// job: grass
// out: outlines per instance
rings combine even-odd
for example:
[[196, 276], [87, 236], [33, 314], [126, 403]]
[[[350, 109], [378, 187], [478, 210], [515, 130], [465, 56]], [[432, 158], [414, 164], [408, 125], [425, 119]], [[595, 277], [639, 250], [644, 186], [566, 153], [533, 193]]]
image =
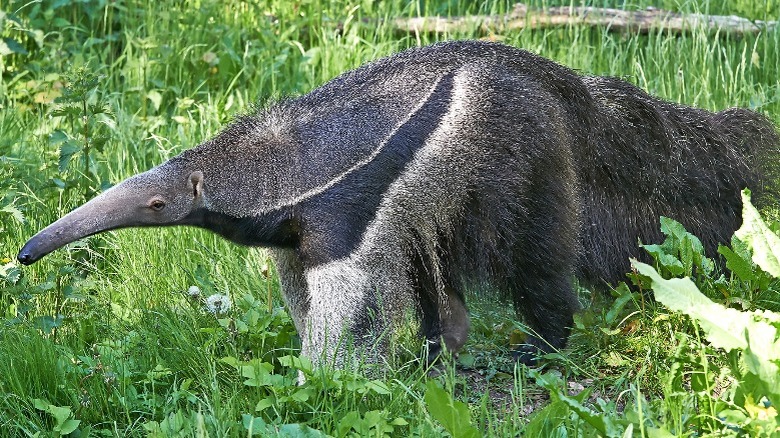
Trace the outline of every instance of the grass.
[[[263, 251], [237, 247], [209, 233], [191, 229], [121, 230], [55, 252], [40, 263], [22, 269], [12, 260], [26, 239], [101, 188], [153, 166], [215, 134], [230, 118], [266, 101], [307, 92], [340, 73], [405, 48], [444, 39], [484, 37], [476, 32], [439, 36], [395, 33], [385, 19], [422, 14], [503, 13], [512, 2], [430, 1], [276, 1], [123, 2], [75, 1], [13, 2], [0, 5], [0, 34], [16, 43], [0, 56], [0, 283], [0, 428], [5, 436], [58, 436], [72, 430], [72, 436], [247, 436], [249, 432], [303, 434], [307, 427], [336, 436], [467, 436], [469, 424], [447, 424], [437, 406], [470, 416], [470, 426], [489, 436], [593, 435], [595, 429], [530, 371], [513, 365], [506, 345], [521, 327], [495, 302], [476, 297], [471, 302], [473, 328], [470, 342], [455, 363], [434, 379], [415, 361], [420, 345], [407, 339], [387, 376], [311, 372], [307, 385], [297, 386], [296, 338], [273, 278], [263, 277]], [[692, 421], [705, 415], [702, 392], [690, 387], [691, 376], [705, 357], [717, 366], [725, 359], [701, 342], [687, 319], [620, 287], [612, 295], [581, 291], [586, 306], [567, 352], [548, 361], [545, 377], [564, 390], [585, 387], [578, 400], [606, 418], [637, 418], [634, 433], [653, 427], [681, 434], [727, 434], [725, 426]], [[750, 107], [780, 123], [780, 31], [743, 36], [717, 35], [699, 30], [678, 36], [661, 31], [645, 35], [616, 34], [600, 29], [571, 27], [487, 36], [535, 52], [588, 74], [620, 76], [659, 96], [703, 108]], [[625, 5], [630, 9], [654, 5], [678, 11], [736, 14], [760, 20], [780, 15], [778, 1], [641, 1]], [[63, 104], [54, 101], [80, 66], [98, 82], [80, 96], [91, 110], [57, 116]], [[194, 284], [205, 294], [228, 293], [235, 308], [216, 318], [185, 293]], [[766, 281], [761, 298], [741, 300], [743, 308], [777, 307], [777, 284]], [[84, 154], [84, 132], [107, 138]], [[75, 151], [66, 166], [60, 166], [66, 143]], [[272, 287], [274, 312], [267, 311], [266, 290]], [[593, 1], [596, 6], [624, 6], [622, 1]], [[428, 386], [432, 381], [446, 389], [446, 397]]]

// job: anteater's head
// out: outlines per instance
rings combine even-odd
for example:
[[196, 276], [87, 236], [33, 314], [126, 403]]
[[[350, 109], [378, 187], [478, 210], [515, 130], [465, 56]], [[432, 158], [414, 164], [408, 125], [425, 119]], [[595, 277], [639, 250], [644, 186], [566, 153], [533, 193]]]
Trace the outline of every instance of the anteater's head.
[[206, 204], [203, 188], [203, 173], [198, 170], [188, 170], [169, 162], [149, 171], [133, 176], [91, 200], [50, 225], [31, 238], [23, 247], [17, 257], [21, 264], [32, 264], [47, 254], [69, 243], [94, 234], [109, 230], [130, 227], [181, 225], [190, 223], [194, 214]]

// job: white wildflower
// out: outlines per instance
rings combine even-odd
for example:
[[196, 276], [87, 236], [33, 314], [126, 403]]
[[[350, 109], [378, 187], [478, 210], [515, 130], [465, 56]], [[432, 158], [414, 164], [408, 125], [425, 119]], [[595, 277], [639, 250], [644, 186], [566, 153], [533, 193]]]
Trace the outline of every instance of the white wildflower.
[[209, 312], [213, 314], [218, 316], [222, 314], [227, 313], [230, 309], [232, 305], [230, 298], [226, 295], [220, 294], [215, 294], [210, 296], [206, 300], [206, 307]]
[[190, 286], [187, 292], [188, 296], [193, 299], [195, 299], [199, 298], [201, 294], [201, 290], [198, 286], [192, 285], [194, 286]]

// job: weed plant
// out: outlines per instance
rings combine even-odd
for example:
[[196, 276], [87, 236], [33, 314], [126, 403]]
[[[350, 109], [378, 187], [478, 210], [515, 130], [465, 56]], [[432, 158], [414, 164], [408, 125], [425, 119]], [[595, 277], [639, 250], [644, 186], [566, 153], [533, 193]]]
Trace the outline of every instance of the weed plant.
[[[636, 436], [702, 435], [777, 436], [776, 397], [762, 388], [740, 362], [751, 358], [749, 349], [725, 350], [686, 314], [672, 311], [652, 298], [656, 282], [640, 272], [627, 273], [626, 284], [580, 293], [585, 309], [577, 318], [570, 348], [547, 357], [539, 370], [514, 366], [508, 348], [525, 328], [491, 298], [471, 296], [472, 336], [464, 351], [432, 373], [417, 360], [423, 347], [413, 335], [402, 340], [391, 365], [381, 373], [315, 370], [297, 355], [299, 343], [263, 251], [239, 247], [196, 229], [122, 230], [77, 242], [30, 267], [19, 267], [13, 259], [26, 239], [97, 192], [126, 177], [149, 168], [211, 136], [235, 116], [282, 97], [303, 94], [340, 73], [399, 50], [444, 39], [489, 38], [532, 51], [588, 74], [619, 76], [662, 98], [714, 110], [735, 106], [750, 107], [780, 122], [780, 30], [741, 35], [697, 29], [679, 36], [661, 29], [646, 35], [611, 33], [605, 29], [574, 27], [484, 35], [478, 29], [443, 36], [396, 32], [392, 19], [422, 15], [500, 14], [512, 9], [511, 1], [438, 0], [405, 2], [399, 0], [213, 1], [6, 0], [0, 4], [0, 432], [3, 436], [509, 436]], [[645, 242], [655, 269], [666, 278], [690, 275], [707, 298], [737, 311], [779, 310], [778, 280], [751, 262], [749, 249], [737, 239], [718, 255], [698, 253], [693, 239], [671, 221], [664, 221], [668, 242]], [[778, 0], [697, 1], [593, 0], [588, 5], [636, 9], [652, 6], [688, 13], [733, 14], [766, 21], [780, 16]], [[725, 257], [732, 271], [706, 265], [706, 257]], [[535, 6], [570, 5], [569, 1], [527, 1]]]

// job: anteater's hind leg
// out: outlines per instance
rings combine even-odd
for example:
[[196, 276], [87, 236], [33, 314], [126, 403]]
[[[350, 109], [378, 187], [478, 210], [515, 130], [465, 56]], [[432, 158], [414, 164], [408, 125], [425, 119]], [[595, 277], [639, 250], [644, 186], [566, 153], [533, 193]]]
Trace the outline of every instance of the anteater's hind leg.
[[536, 362], [536, 355], [565, 347], [573, 322], [573, 315], [579, 306], [573, 286], [574, 273], [577, 257], [579, 222], [573, 188], [567, 184], [566, 178], [558, 177], [553, 173], [543, 170], [534, 174], [526, 195], [529, 201], [525, 206], [526, 215], [522, 229], [522, 238], [516, 242], [511, 255], [512, 263], [506, 284], [513, 299], [515, 310], [522, 315], [535, 334], [527, 339], [526, 344], [517, 349], [515, 357], [523, 363], [532, 364]]
[[463, 299], [453, 290], [448, 288], [447, 295], [449, 307], [440, 311], [445, 315], [440, 315], [441, 321], [441, 337], [448, 351], [455, 352], [459, 351], [466, 342], [470, 325], [469, 316]]
[[525, 270], [523, 278], [516, 280], [513, 291], [515, 308], [518, 313], [523, 315], [527, 324], [533, 330], [534, 334], [529, 335], [524, 344], [517, 347], [514, 353], [517, 360], [528, 365], [532, 365], [536, 363], [538, 355], [564, 348], [573, 322], [573, 314], [579, 308], [573, 290], [571, 276], [537, 265], [537, 267]]

